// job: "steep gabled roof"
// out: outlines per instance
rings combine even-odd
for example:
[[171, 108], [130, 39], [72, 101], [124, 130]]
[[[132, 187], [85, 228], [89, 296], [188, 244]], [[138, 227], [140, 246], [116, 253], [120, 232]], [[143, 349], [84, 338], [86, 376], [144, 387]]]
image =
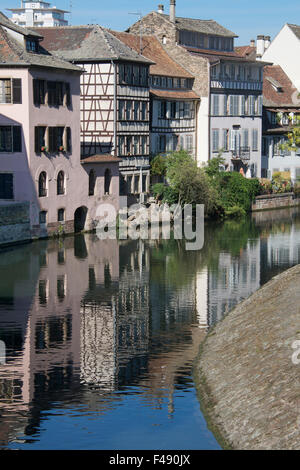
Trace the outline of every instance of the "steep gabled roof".
[[140, 55], [128, 47], [106, 29], [98, 25], [86, 25], [84, 26], [72, 26], [46, 27], [34, 28], [41, 33], [44, 38], [42, 42], [44, 47], [63, 59], [75, 62], [104, 61], [111, 60], [137, 62], [151, 65], [152, 61]]
[[288, 24], [287, 22], [287, 26], [289, 26], [289, 27], [294, 33], [299, 40], [300, 38], [300, 26], [298, 25], [292, 24]]
[[146, 57], [155, 63], [150, 68], [150, 73], [153, 75], [158, 75], [171, 77], [190, 78], [194, 78], [194, 76], [187, 71], [170, 57], [155, 36], [143, 36], [141, 41], [139, 36], [128, 33], [113, 31], [109, 31], [123, 42], [129, 47], [137, 52], [141, 51], [144, 57]]
[[283, 107], [300, 108], [300, 101], [298, 97], [299, 93], [296, 88], [280, 66], [278, 65], [274, 65], [272, 66], [265, 66], [264, 71], [263, 96], [263, 103], [265, 107], [274, 108]]
[[30, 29], [21, 27], [17, 25], [14, 23], [1, 12], [0, 13], [0, 26], [2, 26], [18, 33], [24, 36], [33, 37], [37, 39], [41, 39], [42, 37], [39, 33]]
[[28, 67], [35, 66], [81, 72], [80, 68], [66, 61], [64, 61], [54, 56], [44, 49], [39, 47], [39, 53], [31, 52], [27, 52], [25, 48], [25, 41], [23, 46], [12, 37], [6, 29], [7, 28], [0, 25], [0, 66], [17, 66]]
[[[189, 18], [180, 17], [176, 17], [175, 22], [176, 29], [197, 32], [205, 34], [217, 36], [228, 37], [232, 38], [235, 37], [239, 37], [235, 33], [229, 30], [218, 23], [214, 20], [210, 19], [211, 20], [205, 20]], [[163, 15], [168, 19], [169, 19], [169, 15]]]

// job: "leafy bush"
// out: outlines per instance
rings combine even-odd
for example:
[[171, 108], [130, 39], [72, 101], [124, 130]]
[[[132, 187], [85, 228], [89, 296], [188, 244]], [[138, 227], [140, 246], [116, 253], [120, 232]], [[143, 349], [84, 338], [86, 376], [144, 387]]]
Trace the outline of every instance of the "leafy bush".
[[235, 205], [226, 209], [225, 212], [226, 217], [232, 217], [238, 218], [243, 217], [246, 215], [246, 211], [241, 207], [239, 205]]
[[220, 203], [224, 207], [225, 211], [233, 207], [238, 206], [246, 212], [250, 210], [252, 202], [259, 193], [260, 195], [261, 188], [259, 180], [256, 178], [252, 179], [248, 179], [236, 172], [222, 172], [219, 177], [219, 183], [218, 181]]
[[163, 176], [165, 176], [166, 172], [167, 155], [159, 154], [152, 159], [150, 164], [151, 166], [151, 171], [152, 175]]

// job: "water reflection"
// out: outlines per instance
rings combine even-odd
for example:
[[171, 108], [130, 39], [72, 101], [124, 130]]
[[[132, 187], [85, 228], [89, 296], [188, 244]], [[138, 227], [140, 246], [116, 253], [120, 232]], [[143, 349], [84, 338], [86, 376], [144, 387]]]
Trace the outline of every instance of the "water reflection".
[[[80, 235], [59, 240], [44, 241], [2, 252], [0, 260], [0, 446], [22, 448], [42, 441], [45, 424], [58, 409], [65, 416], [72, 416], [75, 422], [85, 416], [93, 417], [106, 439], [100, 442], [90, 436], [84, 448], [113, 448], [116, 418], [120, 426], [121, 405], [128, 407], [127, 422], [138, 408], [142, 410], [137, 423], [132, 422], [137, 438], [141, 425], [145, 433], [152, 428], [154, 417], [145, 410], [155, 410], [156, 419], [165, 430], [170, 419], [182, 426], [185, 422], [181, 410], [189, 417], [188, 427], [181, 438], [183, 448], [216, 448], [217, 444], [204, 426], [199, 434], [200, 409], [191, 409], [191, 403], [196, 403], [191, 376], [192, 363], [207, 330], [238, 302], [247, 297], [278, 272], [300, 262], [300, 212], [294, 209], [257, 214], [242, 222], [211, 223], [206, 226], [204, 249], [199, 252], [185, 252], [183, 243], [175, 240], [148, 242], [135, 241], [119, 242], [113, 240], [101, 241], [94, 235]], [[165, 448], [179, 448], [174, 441], [174, 434], [169, 430], [169, 441], [165, 439]], [[52, 448], [62, 448], [59, 438], [48, 432]], [[157, 440], [153, 447], [160, 448], [161, 434], [156, 432]], [[123, 448], [130, 448], [130, 441], [123, 435]], [[78, 448], [79, 442], [73, 441], [74, 448]], [[104, 419], [111, 419], [109, 427]]]

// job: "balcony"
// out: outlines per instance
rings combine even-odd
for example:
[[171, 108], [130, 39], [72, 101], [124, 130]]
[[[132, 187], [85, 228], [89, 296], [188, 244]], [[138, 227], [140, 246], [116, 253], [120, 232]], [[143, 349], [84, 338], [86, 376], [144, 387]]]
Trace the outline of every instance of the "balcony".
[[235, 160], [240, 160], [245, 161], [250, 160], [250, 147], [239, 147], [238, 149], [232, 150], [232, 159]]

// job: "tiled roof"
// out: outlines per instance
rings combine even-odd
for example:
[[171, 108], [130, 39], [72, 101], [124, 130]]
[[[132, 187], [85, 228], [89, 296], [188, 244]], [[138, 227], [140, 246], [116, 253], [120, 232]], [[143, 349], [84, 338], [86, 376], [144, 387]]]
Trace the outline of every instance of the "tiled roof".
[[29, 53], [13, 38], [9, 36], [7, 32], [0, 25], [0, 66], [6, 66], [10, 65], [27, 67], [34, 66], [58, 69], [81, 72], [80, 68], [66, 61], [64, 61], [54, 56], [41, 48], [39, 53]]
[[241, 46], [235, 47], [235, 53], [247, 59], [254, 60], [256, 60], [256, 48], [257, 47], [248, 45], [249, 46]]
[[208, 59], [211, 63], [216, 63], [222, 60], [229, 60], [243, 62], [247, 61], [248, 62], [254, 62], [257, 60], [250, 58], [241, 56], [235, 51], [219, 51], [203, 49], [187, 46], [181, 46], [183, 47], [189, 52], [193, 54], [196, 54]]
[[109, 154], [100, 154], [98, 155], [93, 155], [89, 157], [82, 159], [81, 162], [82, 164], [95, 163], [118, 163], [122, 161], [122, 159], [117, 157], [115, 157]]
[[300, 27], [299, 25], [291, 24], [287, 24], [289, 27], [294, 33], [297, 37], [299, 40], [300, 38]]
[[178, 90], [163, 90], [151, 88], [150, 91], [152, 95], [160, 98], [173, 99], [185, 99], [198, 100], [201, 98], [194, 91], [190, 90], [176, 91]]
[[[176, 24], [177, 29], [198, 32], [205, 34], [217, 36], [230, 37], [239, 37], [235, 33], [225, 28], [214, 20], [206, 20], [187, 18], [180, 17], [176, 17], [175, 26]], [[167, 19], [169, 19], [169, 15], [162, 15]]]
[[106, 29], [98, 25], [87, 25], [85, 26], [71, 26], [47, 27], [34, 28], [41, 33], [44, 38], [42, 42], [44, 47], [64, 59], [76, 62], [110, 60], [118, 60], [151, 64], [152, 62], [148, 59], [143, 57], [128, 47]]
[[156, 63], [150, 66], [150, 73], [153, 75], [157, 75], [173, 77], [188, 78], [195, 78], [187, 71], [170, 57], [157, 39], [153, 36], [142, 36], [142, 43], [139, 36], [132, 34], [121, 32], [109, 31], [129, 47], [139, 53], [142, 44], [142, 53], [144, 56]]
[[263, 102], [265, 107], [273, 108], [290, 106], [291, 107], [299, 107], [300, 103], [298, 96], [299, 93], [281, 67], [277, 65], [271, 66], [265, 66], [264, 71], [263, 96]]
[[[25, 41], [23, 47], [9, 32], [9, 30], [16, 30], [10, 26], [14, 24], [7, 19], [5, 26], [0, 24], [0, 66], [6, 66], [10, 65], [26, 67], [34, 66], [68, 70], [73, 71], [81, 72], [80, 68], [66, 61], [57, 58], [41, 47], [39, 47], [39, 53], [31, 52], [27, 52], [25, 48]], [[25, 37], [28, 33], [24, 34]], [[18, 27], [22, 29], [24, 28]], [[1, 22], [1, 16], [0, 21]]]
[[41, 38], [41, 36], [39, 33], [27, 28], [24, 28], [19, 26], [14, 23], [1, 12], [0, 13], [0, 25], [8, 28], [24, 36], [29, 36], [37, 38]]

